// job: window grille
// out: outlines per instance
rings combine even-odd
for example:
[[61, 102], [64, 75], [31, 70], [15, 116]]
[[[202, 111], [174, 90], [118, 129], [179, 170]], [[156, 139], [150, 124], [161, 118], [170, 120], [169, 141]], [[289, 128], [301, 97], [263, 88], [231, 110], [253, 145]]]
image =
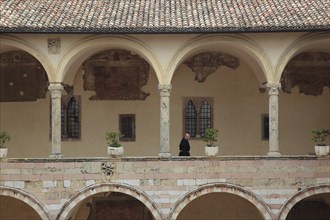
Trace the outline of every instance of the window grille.
[[122, 136], [120, 139], [122, 141], [135, 141], [135, 115], [133, 114], [126, 114], [124, 115], [119, 115], [119, 125]]
[[213, 121], [213, 112], [212, 108], [213, 104], [213, 98], [209, 97], [205, 98], [201, 97], [187, 97], [185, 98], [184, 99], [184, 114], [183, 118], [184, 122], [184, 133], [189, 133], [191, 137], [199, 138], [200, 137], [205, 133], [206, 128], [212, 127]]
[[80, 115], [79, 110], [79, 106], [78, 102], [75, 97], [72, 97], [69, 102], [68, 104], [67, 117], [67, 130], [68, 138], [80, 138], [80, 132], [79, 117]]
[[185, 133], [189, 133], [191, 137], [196, 137], [197, 124], [196, 115], [196, 109], [192, 101], [193, 100], [189, 100], [185, 108]]
[[204, 100], [200, 108], [199, 122], [200, 126], [200, 134], [202, 137], [205, 133], [206, 128], [210, 128], [211, 126], [211, 107], [208, 102], [207, 100]]

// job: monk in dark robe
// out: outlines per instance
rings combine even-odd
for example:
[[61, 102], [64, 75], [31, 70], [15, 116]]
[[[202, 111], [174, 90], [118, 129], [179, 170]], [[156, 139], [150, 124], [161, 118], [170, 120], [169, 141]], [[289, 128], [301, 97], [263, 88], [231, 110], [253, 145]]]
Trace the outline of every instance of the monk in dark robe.
[[179, 146], [180, 152], [179, 151], [179, 156], [190, 156], [189, 150], [190, 152], [190, 146], [189, 142], [190, 134], [188, 133], [186, 133], [184, 137], [182, 139]]

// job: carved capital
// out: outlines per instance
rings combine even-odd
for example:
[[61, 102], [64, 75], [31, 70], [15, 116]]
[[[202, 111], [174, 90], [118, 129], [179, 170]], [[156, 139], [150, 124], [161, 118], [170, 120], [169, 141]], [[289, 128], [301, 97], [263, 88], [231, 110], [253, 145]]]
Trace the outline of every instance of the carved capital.
[[267, 83], [267, 88], [269, 95], [278, 95], [281, 88], [281, 83]]
[[63, 86], [61, 83], [50, 83], [50, 86], [49, 84], [48, 89], [51, 93], [51, 98], [61, 98], [61, 95], [64, 87]]
[[172, 86], [171, 84], [160, 84], [159, 83], [158, 88], [160, 92], [160, 96], [163, 97], [169, 97], [170, 95], [171, 90]]

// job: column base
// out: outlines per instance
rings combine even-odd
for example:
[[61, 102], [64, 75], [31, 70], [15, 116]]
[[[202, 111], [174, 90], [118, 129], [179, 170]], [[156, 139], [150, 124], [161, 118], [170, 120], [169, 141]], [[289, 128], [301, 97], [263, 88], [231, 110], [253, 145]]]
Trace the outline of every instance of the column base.
[[167, 153], [163, 152], [164, 153], [159, 153], [159, 157], [162, 158], [170, 158], [171, 157], [171, 153]]
[[274, 151], [272, 152], [268, 152], [267, 155], [268, 156], [278, 157], [281, 156], [281, 153]]
[[60, 153], [56, 154], [52, 154], [48, 157], [51, 159], [62, 159], [63, 157], [64, 156]]

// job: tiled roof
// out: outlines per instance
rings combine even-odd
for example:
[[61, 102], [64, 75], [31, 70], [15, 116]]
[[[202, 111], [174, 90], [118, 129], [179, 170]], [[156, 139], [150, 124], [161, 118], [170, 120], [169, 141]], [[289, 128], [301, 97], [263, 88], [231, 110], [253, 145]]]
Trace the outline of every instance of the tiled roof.
[[243, 32], [274, 31], [297, 31], [330, 30], [330, 0], [324, 0], [0, 0], [0, 32], [66, 32], [73, 33], [77, 32], [90, 33], [157, 33], [218, 32]]

